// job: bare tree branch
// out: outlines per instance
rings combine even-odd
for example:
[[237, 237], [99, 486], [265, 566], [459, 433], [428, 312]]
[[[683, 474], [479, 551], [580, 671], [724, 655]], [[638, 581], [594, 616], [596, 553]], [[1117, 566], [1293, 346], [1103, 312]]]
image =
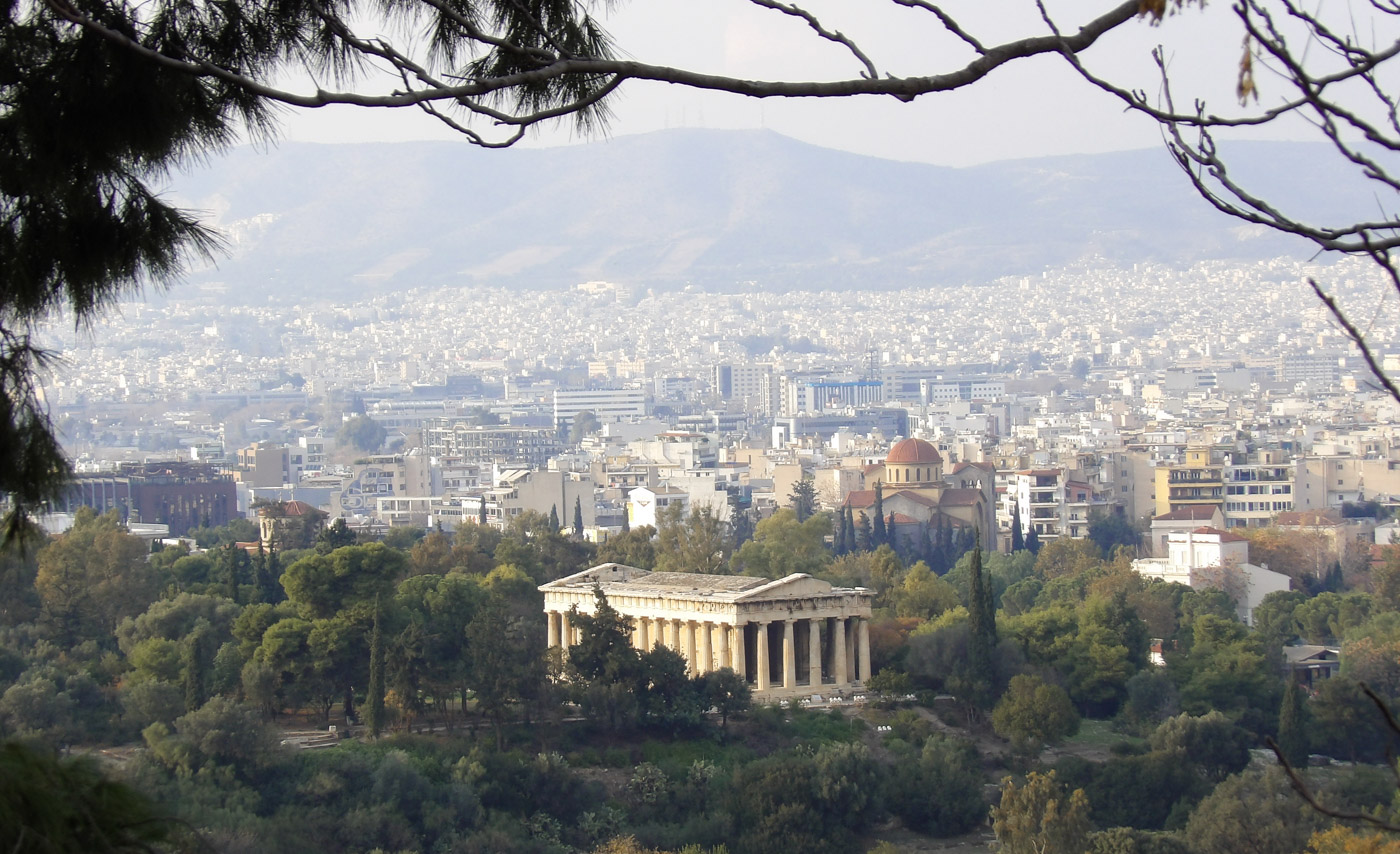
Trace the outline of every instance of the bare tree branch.
[[[429, 7], [448, 17], [470, 43], [527, 59], [535, 67], [497, 75], [471, 75], [450, 82], [380, 40], [360, 39], [331, 13], [328, 21], [337, 37], [355, 52], [387, 63], [406, 85], [400, 90], [378, 95], [353, 90], [297, 92], [276, 87], [244, 72], [198, 57], [161, 52], [77, 10], [64, 0], [44, 0], [49, 8], [66, 20], [165, 67], [200, 77], [212, 78], [259, 98], [299, 108], [315, 108], [339, 104], [383, 109], [434, 104], [430, 113], [443, 119], [441, 104], [457, 105], [512, 127], [511, 140], [519, 137], [513, 129], [573, 113], [601, 102], [601, 96], [581, 96], [560, 107], [511, 116], [483, 111], [476, 99], [501, 96], [566, 79], [590, 79], [610, 93], [627, 80], [645, 80], [757, 98], [819, 98], [887, 95], [907, 102], [920, 96], [965, 88], [1010, 62], [1039, 55], [1083, 52], [1107, 33], [1140, 15], [1138, 0], [1124, 0], [1083, 25], [1072, 35], [1032, 36], [985, 48], [938, 8], [920, 0], [892, 0], [933, 12], [948, 30], [977, 50], [978, 55], [965, 65], [943, 73], [908, 77], [878, 77], [874, 64], [850, 39], [826, 28], [805, 10], [771, 0], [752, 0], [757, 4], [801, 18], [823, 37], [844, 45], [860, 60], [866, 71], [859, 77], [832, 81], [743, 79], [609, 57], [556, 54], [489, 34], [441, 0], [421, 0]], [[487, 142], [473, 132], [467, 138], [481, 145]], [[464, 132], [466, 127], [454, 121], [451, 126]]]
[[863, 64], [866, 70], [861, 76], [872, 79], [880, 76], [874, 64], [864, 52], [851, 40], [838, 31], [832, 31], [825, 28], [813, 14], [793, 4], [786, 4], [773, 0], [749, 0], [755, 5], [781, 12], [787, 15], [797, 17], [803, 20], [822, 38], [839, 44], [845, 47]]

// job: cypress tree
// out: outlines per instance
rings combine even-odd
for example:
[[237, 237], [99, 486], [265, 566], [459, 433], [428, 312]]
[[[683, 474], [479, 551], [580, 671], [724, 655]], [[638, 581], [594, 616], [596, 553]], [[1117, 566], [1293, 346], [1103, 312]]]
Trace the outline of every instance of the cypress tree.
[[1037, 555], [1041, 548], [1041, 544], [1039, 538], [1038, 533], [1033, 524], [1031, 525], [1025, 543], [1026, 549]]
[[478, 519], [478, 524], [485, 526], [487, 523], [487, 511], [484, 493], [480, 498], [479, 502]]
[[843, 542], [844, 553], [849, 554], [853, 553], [857, 550], [856, 539], [856, 527], [854, 521], [852, 508], [848, 505], [845, 509], [844, 544]]
[[892, 510], [887, 516], [885, 525], [886, 537], [886, 542], [898, 552], [900, 545], [896, 536], [896, 531], [894, 523], [894, 514]]
[[858, 550], [863, 551], [868, 551], [872, 550], [870, 521], [863, 511], [859, 517], [856, 535], [856, 545]]
[[628, 511], [628, 504], [624, 502], [623, 507], [621, 530], [624, 535], [630, 531], [630, 519]]
[[973, 547], [969, 571], [969, 600], [967, 604], [969, 616], [968, 664], [970, 685], [967, 699], [975, 705], [985, 706], [990, 703], [994, 678], [994, 652], [997, 640], [995, 619], [990, 588], [983, 575], [982, 562], [982, 553], [979, 536]]
[[1012, 553], [1026, 549], [1025, 539], [1021, 523], [1019, 512], [1019, 501], [1012, 504], [1011, 531], [1011, 549]]
[[1296, 678], [1289, 678], [1280, 707], [1277, 745], [1285, 760], [1295, 768], [1306, 768], [1309, 751], [1306, 717], [1302, 693]]
[[834, 554], [838, 556], [845, 554], [845, 534], [846, 516], [844, 511], [836, 513], [836, 526], [832, 540], [832, 549]]
[[181, 655], [185, 707], [187, 712], [192, 712], [200, 708], [206, 700], [203, 676], [202, 648], [204, 647], [206, 630], [202, 625], [186, 638]]
[[369, 681], [365, 709], [365, 722], [372, 738], [377, 738], [382, 730], [384, 721], [385, 670], [383, 639], [381, 628], [381, 612], [377, 596], [370, 648]]
[[557, 533], [560, 531], [560, 521], [557, 509], [557, 504], [553, 504], [551, 508], [549, 519], [550, 528], [552, 532]]
[[574, 511], [574, 518], [573, 522], [574, 536], [580, 538], [583, 536], [583, 530], [584, 526], [581, 505], [581, 498], [577, 496]]
[[887, 535], [883, 505], [883, 496], [882, 483], [877, 480], [874, 486], [875, 494], [873, 512], [874, 519], [873, 536], [871, 540], [871, 548], [877, 548], [887, 542]]

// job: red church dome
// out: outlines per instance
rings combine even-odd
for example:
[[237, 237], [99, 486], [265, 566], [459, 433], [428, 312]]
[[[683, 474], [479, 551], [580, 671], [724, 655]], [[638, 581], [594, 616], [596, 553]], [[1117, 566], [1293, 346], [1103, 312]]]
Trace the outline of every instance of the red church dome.
[[930, 465], [939, 464], [943, 461], [936, 448], [929, 442], [915, 438], [909, 438], [897, 442], [891, 449], [885, 461], [886, 464], [909, 465]]

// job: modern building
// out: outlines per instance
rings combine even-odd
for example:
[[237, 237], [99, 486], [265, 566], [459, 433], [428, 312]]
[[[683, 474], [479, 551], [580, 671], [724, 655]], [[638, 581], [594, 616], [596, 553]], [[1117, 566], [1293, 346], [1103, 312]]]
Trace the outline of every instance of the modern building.
[[550, 647], [570, 647], [577, 643], [578, 628], [570, 623], [570, 613], [594, 614], [598, 590], [610, 606], [632, 621], [633, 646], [646, 651], [661, 643], [685, 658], [690, 674], [697, 675], [728, 667], [744, 677], [753, 687], [754, 700], [766, 701], [815, 695], [844, 694], [860, 690], [870, 677], [870, 622], [873, 592], [862, 588], [838, 588], [805, 574], [794, 574], [775, 581], [753, 577], [654, 572], [609, 562], [541, 586]]
[[599, 424], [621, 420], [646, 417], [646, 392], [639, 388], [594, 388], [589, 389], [556, 389], [553, 394], [553, 416], [556, 429], [563, 432], [570, 428], [575, 417], [585, 411], [592, 412]]
[[181, 537], [191, 528], [203, 525], [215, 527], [227, 524], [237, 512], [237, 488], [232, 479], [211, 466], [188, 462], [168, 461], [124, 464], [116, 474], [77, 474], [63, 499], [53, 505], [54, 512], [71, 513], [81, 506], [93, 507], [99, 514], [117, 508], [125, 524], [148, 523], [168, 525], [170, 536]]

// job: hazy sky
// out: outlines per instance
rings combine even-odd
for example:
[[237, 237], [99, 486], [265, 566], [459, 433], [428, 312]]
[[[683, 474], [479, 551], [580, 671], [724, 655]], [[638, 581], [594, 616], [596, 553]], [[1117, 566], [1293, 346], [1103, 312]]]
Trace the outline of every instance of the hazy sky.
[[[1161, 143], [1155, 124], [1124, 113], [1116, 101], [1076, 77], [1060, 58], [1048, 57], [1013, 63], [966, 90], [923, 97], [908, 105], [891, 99], [761, 100], [698, 92], [671, 85], [628, 82], [613, 103], [615, 118], [608, 133], [622, 135], [676, 127], [765, 128], [820, 145], [890, 158], [956, 165], [1051, 154], [1086, 153], [1148, 147]], [[635, 0], [619, 3], [606, 19], [622, 52], [639, 60], [744, 77], [827, 79], [856, 76], [860, 67], [844, 49], [815, 37], [799, 20], [737, 0]], [[1155, 93], [1158, 87], [1149, 54], [1154, 45], [1165, 44], [1179, 92], [1205, 96], [1214, 108], [1231, 106], [1242, 33], [1225, 2], [1217, 2], [1167, 19], [1159, 28], [1135, 21], [1104, 38], [1084, 58], [1097, 72]], [[884, 73], [907, 75], [938, 73], [962, 66], [971, 54], [941, 31], [930, 15], [883, 0], [832, 0], [807, 4], [829, 26], [853, 38]], [[308, 141], [356, 141], [454, 138], [448, 130], [415, 110], [373, 111], [337, 108], [286, 116], [283, 138]], [[1033, 3], [1020, 0], [952, 0], [944, 5], [986, 44], [1046, 32]], [[1064, 0], [1050, 7], [1067, 32], [1115, 0]], [[566, 126], [526, 143], [555, 145], [577, 141]], [[1267, 78], [1262, 80], [1266, 101], [1270, 94]]]

